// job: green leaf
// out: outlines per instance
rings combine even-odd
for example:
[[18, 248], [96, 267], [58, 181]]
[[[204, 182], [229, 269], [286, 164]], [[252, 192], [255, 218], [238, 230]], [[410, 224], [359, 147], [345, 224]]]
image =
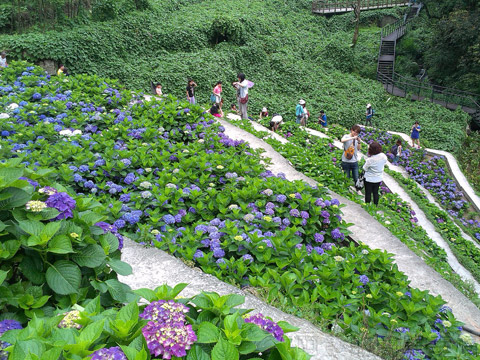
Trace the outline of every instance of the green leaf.
[[98, 295], [96, 298], [92, 300], [85, 306], [84, 311], [88, 314], [98, 314], [101, 310], [100, 298]]
[[212, 351], [212, 360], [238, 360], [239, 358], [239, 353], [237, 349], [231, 344], [227, 341], [222, 338], [220, 338], [219, 342], [215, 345]]
[[6, 271], [0, 270], [0, 286], [6, 278], [6, 277], [8, 273], [8, 271]]
[[292, 325], [287, 322], [283, 321], [280, 321], [276, 323], [281, 327], [284, 332], [284, 333], [295, 332], [299, 330], [299, 328]]
[[105, 319], [101, 319], [103, 320], [96, 321], [88, 325], [83, 329], [78, 337], [77, 341], [80, 342], [85, 342], [89, 344], [90, 344], [97, 340], [100, 336], [102, 332], [104, 327]]
[[0, 201], [0, 210], [6, 210], [25, 205], [31, 198], [31, 195], [27, 192], [21, 189], [13, 187], [3, 189], [0, 193], [0, 196], [4, 194], [11, 195], [6, 199]]
[[0, 183], [2, 184], [2, 188], [9, 185], [13, 182], [19, 179], [20, 176], [21, 178], [24, 172], [24, 169], [20, 168], [8, 167], [3, 167], [5, 168], [0, 168]]
[[107, 264], [116, 272], [120, 275], [127, 276], [131, 274], [132, 274], [132, 268], [129, 264], [117, 259], [111, 259], [107, 261]]
[[188, 351], [186, 360], [210, 360], [210, 357], [208, 353], [204, 350], [200, 344], [194, 344], [189, 351]]
[[126, 285], [119, 282], [118, 280], [114, 279], [110, 279], [104, 282], [107, 286], [107, 291], [111, 294], [112, 298], [118, 301], [125, 301], [126, 297], [126, 292], [130, 290], [130, 288]]
[[137, 304], [135, 303], [131, 303], [121, 308], [116, 317], [116, 318], [125, 322], [126, 322], [133, 319], [138, 319], [139, 315], [139, 309]]
[[158, 300], [156, 294], [153, 290], [145, 288], [143, 288], [139, 289], [133, 290], [133, 292], [143, 298], [149, 302], [151, 302], [157, 300]]
[[37, 285], [42, 285], [45, 281], [44, 264], [42, 260], [36, 254], [32, 254], [32, 256], [25, 256], [20, 264], [20, 269], [25, 277], [33, 283]]
[[268, 334], [267, 332], [256, 325], [251, 323], [247, 323], [243, 326], [242, 330], [241, 335], [244, 340], [257, 342], [262, 340], [269, 335]]
[[73, 253], [74, 251], [72, 248], [72, 246], [70, 238], [66, 235], [58, 235], [49, 241], [47, 250], [52, 253], [62, 254]]
[[46, 279], [48, 284], [52, 290], [59, 294], [64, 295], [73, 294], [77, 293], [80, 286], [81, 278], [81, 272], [77, 265], [69, 261], [64, 260], [60, 260], [51, 265], [47, 270], [46, 275]]
[[104, 262], [106, 258], [105, 252], [103, 250], [101, 246], [92, 244], [85, 247], [78, 252], [72, 256], [72, 260], [76, 262], [79, 266], [83, 266], [93, 268], [100, 266]]
[[45, 226], [40, 221], [32, 220], [26, 220], [24, 221], [20, 221], [18, 222], [20, 229], [27, 233], [28, 234], [34, 236], [39, 236]]
[[211, 323], [212, 322], [202, 322], [199, 326], [197, 333], [197, 342], [200, 343], [214, 343], [218, 341], [220, 334], [219, 328]]
[[81, 213], [80, 217], [82, 221], [84, 221], [87, 225], [91, 226], [97, 223], [97, 222], [104, 221], [107, 217], [108, 216], [98, 214], [93, 212], [89, 210], [90, 211], [88, 211]]

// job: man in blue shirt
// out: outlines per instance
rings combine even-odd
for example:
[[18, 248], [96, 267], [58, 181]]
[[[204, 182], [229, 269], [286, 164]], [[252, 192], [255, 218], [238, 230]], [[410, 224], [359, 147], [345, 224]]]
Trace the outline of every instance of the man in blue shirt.
[[296, 108], [296, 123], [305, 126], [304, 122], [305, 116], [305, 104], [306, 104], [305, 100], [301, 99], [297, 105]]
[[327, 117], [323, 109], [320, 113], [320, 115], [318, 119], [319, 120], [319, 124], [321, 124], [324, 128], [327, 127]]
[[373, 126], [372, 123], [372, 119], [374, 112], [371, 106], [371, 104], [367, 104], [366, 115], [366, 121], [365, 126]]

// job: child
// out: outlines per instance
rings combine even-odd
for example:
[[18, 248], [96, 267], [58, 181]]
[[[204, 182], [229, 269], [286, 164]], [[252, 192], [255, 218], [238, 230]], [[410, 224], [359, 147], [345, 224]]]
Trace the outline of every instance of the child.
[[268, 111], [266, 107], [263, 107], [261, 112], [260, 113], [259, 118], [261, 119], [267, 117], [268, 117]]
[[194, 89], [197, 85], [192, 79], [188, 79], [188, 83], [186, 89], [187, 101], [191, 104], [195, 104], [195, 89]]
[[393, 156], [394, 156], [393, 161], [394, 164], [397, 164], [398, 160], [402, 153], [402, 141], [399, 139], [398, 138], [395, 145], [393, 145], [390, 151]]
[[157, 83], [155, 87], [155, 93], [156, 95], [161, 97], [163, 95], [162, 90], [162, 85], [159, 83]]
[[223, 112], [219, 106], [218, 104], [213, 104], [212, 106], [207, 112], [216, 117], [222, 117], [224, 116]]
[[418, 121], [416, 121], [414, 125], [412, 127], [411, 131], [412, 147], [415, 147], [415, 141], [417, 144], [418, 148], [420, 148], [419, 135], [421, 128]]
[[4, 51], [2, 51], [0, 57], [0, 68], [4, 68], [8, 67], [6, 56], [6, 52]]
[[213, 93], [215, 97], [215, 102], [216, 104], [220, 104], [221, 100], [222, 87], [222, 83], [223, 82], [219, 81], [216, 84], [216, 85], [213, 90]]
[[327, 127], [327, 115], [326, 117], [325, 113], [323, 109], [320, 113], [320, 115], [318, 119], [319, 121], [318, 123], [324, 127], [324, 128]]
[[230, 110], [235, 113], [238, 114], [238, 110], [236, 106], [236, 104], [232, 103], [234, 104], [231, 104]]
[[374, 112], [372, 108], [371, 104], [367, 104], [366, 111], [366, 121], [365, 126], [373, 126], [372, 124], [372, 120]]
[[69, 75], [68, 74], [67, 70], [63, 64], [60, 64], [59, 68], [57, 72], [57, 76], [65, 75]]

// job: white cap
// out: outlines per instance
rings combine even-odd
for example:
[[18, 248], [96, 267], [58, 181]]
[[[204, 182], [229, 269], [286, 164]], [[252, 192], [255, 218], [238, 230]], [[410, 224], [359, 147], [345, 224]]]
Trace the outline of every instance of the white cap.
[[367, 103], [367, 108], [371, 107], [371, 106], [370, 102], [368, 105]]
[[262, 112], [267, 112], [268, 111], [266, 107], [263, 107], [262, 110]]
[[306, 104], [305, 103], [305, 100], [301, 99], [300, 101], [299, 99], [299, 104], [302, 105]]

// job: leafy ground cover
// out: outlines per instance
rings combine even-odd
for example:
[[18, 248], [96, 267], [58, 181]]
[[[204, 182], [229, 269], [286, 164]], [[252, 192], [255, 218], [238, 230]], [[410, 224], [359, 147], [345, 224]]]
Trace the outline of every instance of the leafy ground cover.
[[200, 108], [172, 98], [146, 103], [114, 82], [95, 77], [48, 78], [37, 68], [15, 63], [1, 74], [1, 102], [11, 116], [0, 123], [9, 134], [0, 140], [5, 157], [16, 159], [33, 172], [43, 167], [56, 168], [49, 178], [86, 197], [91, 197], [105, 205], [108, 228], [138, 241], [167, 250], [225, 281], [256, 288], [265, 293], [267, 300], [300, 313], [308, 308], [318, 323], [338, 330], [351, 339], [371, 339], [370, 344], [388, 343], [390, 358], [402, 358], [414, 351], [438, 358], [457, 353], [474, 357], [477, 350], [460, 332], [458, 323], [444, 306], [443, 299], [409, 287], [407, 277], [398, 271], [389, 254], [351, 243], [348, 239], [347, 224], [341, 219], [341, 205], [337, 199], [331, 199], [324, 186], [313, 188], [300, 182], [292, 183], [270, 173], [260, 163], [259, 152], [251, 150], [244, 142], [229, 139], [220, 127]]
[[403, 9], [395, 9], [361, 12], [362, 29], [359, 42], [354, 49], [350, 47], [353, 30], [353, 13], [328, 18], [312, 15], [310, 1], [286, 0], [279, 5], [277, 1], [250, 0], [247, 7], [243, 1], [171, 1], [153, 2], [152, 9], [120, 16], [115, 21], [89, 24], [59, 31], [0, 36], [0, 40], [8, 50], [11, 58], [35, 61], [50, 59], [65, 63], [73, 73], [85, 73], [120, 79], [123, 84], [133, 88], [149, 89], [151, 79], [163, 83], [164, 92], [184, 98], [187, 77], [193, 77], [199, 86], [196, 93], [198, 102], [206, 104], [216, 81], [224, 81], [223, 96], [227, 105], [235, 101], [235, 90], [229, 85], [241, 70], [256, 84], [250, 91], [249, 109], [251, 113], [258, 114], [263, 105], [289, 119], [293, 119], [295, 106], [300, 98], [304, 98], [311, 113], [315, 118], [323, 108], [331, 121], [347, 127], [363, 121], [366, 103], [372, 103], [376, 113], [374, 120], [377, 126], [408, 133], [414, 120], [419, 120], [424, 130], [421, 136], [438, 149], [453, 150], [459, 148], [464, 139], [468, 115], [461, 112], [453, 112], [427, 102], [414, 102], [389, 96], [375, 79], [379, 35], [377, 24], [384, 16], [402, 17]]

